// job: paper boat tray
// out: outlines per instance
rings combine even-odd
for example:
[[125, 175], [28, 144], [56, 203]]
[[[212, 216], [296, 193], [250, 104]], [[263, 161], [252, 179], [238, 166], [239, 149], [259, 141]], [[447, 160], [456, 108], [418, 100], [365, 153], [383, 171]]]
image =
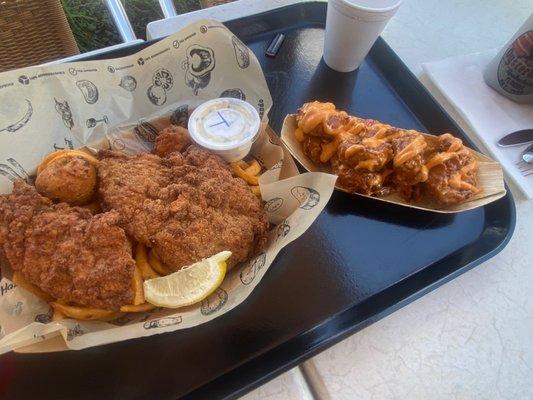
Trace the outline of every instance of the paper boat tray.
[[[467, 201], [459, 204], [449, 205], [442, 205], [434, 201], [423, 199], [419, 202], [413, 203], [406, 202], [397, 194], [392, 194], [381, 197], [375, 197], [354, 193], [354, 195], [370, 198], [379, 201], [401, 205], [407, 207], [441, 213], [455, 213], [470, 210], [483, 206], [499, 199], [506, 194], [503, 177], [503, 172], [499, 163], [478, 152], [472, 150], [479, 166], [478, 175], [478, 186], [482, 189], [479, 193]], [[297, 127], [296, 117], [293, 113], [286, 116], [283, 125], [281, 135], [282, 140], [290, 152], [307, 171], [314, 172], [323, 172], [332, 173], [329, 166], [320, 166], [315, 164], [303, 153], [301, 144], [294, 138], [294, 132]], [[337, 183], [335, 187], [338, 190], [351, 193]], [[427, 137], [432, 135], [423, 134]]]

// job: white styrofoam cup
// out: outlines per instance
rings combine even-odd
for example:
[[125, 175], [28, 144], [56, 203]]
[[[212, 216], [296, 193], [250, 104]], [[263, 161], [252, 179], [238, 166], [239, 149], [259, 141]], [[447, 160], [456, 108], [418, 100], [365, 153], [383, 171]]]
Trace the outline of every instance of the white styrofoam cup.
[[328, 0], [326, 27], [323, 57], [325, 62], [330, 68], [342, 72], [350, 72], [357, 69], [384, 28], [401, 4], [402, 0]]

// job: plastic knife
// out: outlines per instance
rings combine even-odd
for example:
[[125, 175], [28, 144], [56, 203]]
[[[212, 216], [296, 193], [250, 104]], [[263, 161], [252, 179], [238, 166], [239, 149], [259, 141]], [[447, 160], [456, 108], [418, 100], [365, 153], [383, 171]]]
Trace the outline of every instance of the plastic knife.
[[522, 129], [524, 130], [519, 130], [511, 133], [501, 138], [497, 143], [500, 147], [506, 147], [520, 145], [529, 143], [533, 142], [533, 129]]

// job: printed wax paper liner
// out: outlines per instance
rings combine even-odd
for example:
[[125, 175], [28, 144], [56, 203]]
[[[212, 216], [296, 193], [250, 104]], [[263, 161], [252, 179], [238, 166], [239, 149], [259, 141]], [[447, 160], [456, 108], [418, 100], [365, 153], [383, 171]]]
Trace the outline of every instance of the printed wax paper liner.
[[[271, 99], [261, 70], [253, 54], [223, 26], [211, 21], [201, 21], [129, 58], [27, 69], [0, 75], [0, 95], [8, 103], [0, 103], [0, 122], [16, 115], [8, 109], [21, 98], [31, 111], [18, 125], [11, 124], [0, 133], [0, 161], [4, 162], [0, 171], [0, 193], [11, 191], [11, 180], [22, 178], [31, 181], [31, 177], [42, 157], [57, 148], [85, 146], [89, 149], [111, 148], [130, 153], [150, 151], [158, 131], [170, 123], [185, 126], [192, 109], [204, 100], [224, 95], [244, 98], [258, 108], [266, 127], [266, 114], [271, 105]], [[111, 322], [64, 320], [52, 322], [52, 309], [47, 303], [14, 284], [10, 279], [12, 271], [4, 266], [0, 283], [0, 354], [12, 350], [27, 352], [41, 352], [83, 348], [192, 327], [209, 321], [231, 310], [246, 299], [268, 270], [280, 249], [303, 234], [327, 203], [332, 193], [336, 176], [322, 173], [309, 173], [300, 175], [291, 156], [270, 128], [266, 128], [253, 145], [251, 153], [266, 170], [259, 179], [261, 191], [271, 226], [265, 249], [250, 261], [236, 266], [229, 272], [220, 288], [200, 304], [176, 310], [158, 309], [143, 313], [126, 314]], [[189, 70], [174, 65], [192, 48], [210, 48], [198, 60], [215, 59], [219, 63], [209, 70], [209, 81], [190, 81]], [[152, 86], [165, 88], [166, 104], [153, 104], [150, 92]], [[86, 80], [86, 74], [97, 71], [90, 79], [96, 90], [91, 91], [87, 83], [82, 91], [75, 78]], [[19, 76], [29, 77], [29, 82], [17, 78], [18, 83], [6, 86], [4, 82]], [[87, 122], [87, 115], [106, 115]], [[16, 87], [24, 88], [22, 97], [17, 97]], [[196, 54], [188, 62], [198, 67]], [[168, 75], [162, 69], [170, 73], [172, 85], [168, 86]], [[11, 98], [6, 97], [5, 90], [13, 91]], [[45, 109], [51, 100], [54, 107]]]
[[[143, 127], [144, 118], [159, 112], [165, 108], [174, 107], [173, 121], [180, 122], [196, 106], [209, 99], [220, 97], [236, 97], [247, 101], [257, 109], [265, 127], [267, 123], [267, 114], [273, 103], [261, 68], [254, 54], [235, 36], [219, 22], [203, 19], [133, 55], [121, 58], [33, 67], [0, 73], [0, 193], [10, 192], [13, 179], [28, 179], [44, 155], [61, 148], [75, 148], [100, 142], [110, 132], [121, 126], [132, 124], [140, 125], [135, 132], [138, 150], [147, 149], [146, 143], [153, 142], [154, 134]], [[126, 147], [120, 141], [112, 142], [112, 148]]]
[[[0, 354], [15, 349], [41, 342], [41, 346], [26, 347], [25, 352], [38, 352], [62, 350], [66, 347], [70, 349], [79, 349], [193, 327], [209, 321], [230, 311], [244, 301], [259, 283], [282, 248], [302, 235], [318, 216], [327, 203], [332, 193], [336, 179], [334, 175], [322, 173], [307, 173], [261, 185], [262, 196], [266, 201], [265, 207], [270, 220], [280, 220], [269, 231], [267, 244], [264, 250], [248, 262], [238, 265], [229, 272], [221, 286], [210, 296], [199, 304], [179, 309], [156, 309], [149, 312], [126, 314], [111, 322], [64, 320], [51, 322], [52, 310], [47, 303], [21, 288], [16, 286], [5, 276], [1, 281], [2, 295], [0, 299], [0, 317], [1, 325]], [[65, 342], [52, 341], [50, 345], [46, 342], [60, 334]]]

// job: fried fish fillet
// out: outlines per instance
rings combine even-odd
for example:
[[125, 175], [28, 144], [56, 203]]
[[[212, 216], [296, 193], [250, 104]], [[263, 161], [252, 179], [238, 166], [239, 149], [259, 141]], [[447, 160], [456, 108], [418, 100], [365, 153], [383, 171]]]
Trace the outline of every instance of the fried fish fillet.
[[188, 130], [180, 126], [175, 125], [171, 125], [160, 131], [157, 136], [154, 151], [154, 153], [161, 157], [167, 156], [176, 151], [180, 152], [185, 150], [190, 144], [190, 139]]
[[266, 242], [267, 218], [260, 202], [242, 179], [233, 177], [226, 163], [219, 157], [191, 144], [184, 152], [165, 152], [168, 156], [163, 158], [153, 154], [140, 154], [133, 157], [110, 151], [101, 151], [98, 170], [100, 199], [104, 210], [117, 210], [121, 217], [121, 222], [127, 232], [136, 240], [152, 248], [161, 261], [174, 271], [224, 250], [233, 252], [229, 266], [247, 260], [261, 249]]
[[64, 203], [54, 204], [48, 199], [38, 194], [34, 187], [18, 180], [14, 185], [13, 193], [0, 196], [0, 261], [8, 263], [13, 270], [18, 271], [31, 283], [37, 286], [55, 299], [83, 306], [117, 310], [123, 305], [131, 303], [133, 299], [132, 280], [135, 263], [132, 257], [131, 246], [123, 229], [118, 226], [118, 214], [114, 212], [94, 216], [87, 210], [77, 207], [71, 207]]

